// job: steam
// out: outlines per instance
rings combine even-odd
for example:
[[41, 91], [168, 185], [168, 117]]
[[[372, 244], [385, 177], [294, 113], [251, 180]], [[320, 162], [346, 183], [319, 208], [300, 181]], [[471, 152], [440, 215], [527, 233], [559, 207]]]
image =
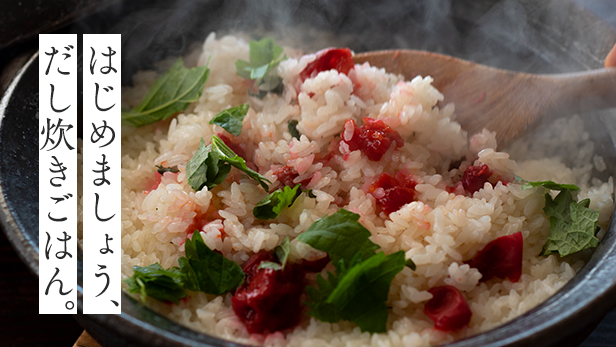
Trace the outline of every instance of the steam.
[[[166, 57], [183, 55], [193, 43], [202, 43], [209, 32], [216, 31], [219, 36], [230, 33], [241, 33], [251, 39], [272, 36], [281, 44], [313, 51], [330, 46], [346, 46], [357, 52], [384, 49], [407, 48], [439, 52], [506, 69], [538, 73], [574, 71], [599, 67], [613, 42], [606, 43], [606, 37], [594, 37], [588, 33], [601, 32], [601, 22], [580, 10], [575, 3], [561, 0], [498, 0], [487, 1], [433, 0], [266, 0], [133, 0], [117, 3], [104, 11], [76, 24], [75, 31], [81, 33], [113, 32], [123, 34], [123, 84], [131, 84], [130, 78], [137, 70], [151, 68]], [[589, 30], [579, 30], [580, 25], [570, 25], [573, 20], [589, 23]], [[542, 133], [549, 137], [556, 136], [548, 131]], [[596, 0], [574, 0], [580, 2], [592, 2]]]
[[[126, 76], [130, 76], [139, 68], [151, 68], [154, 63], [167, 57], [183, 54], [194, 42], [202, 42], [210, 31], [216, 31], [220, 34], [243, 32], [255, 38], [272, 35], [281, 43], [311, 51], [333, 45], [346, 46], [357, 52], [382, 49], [407, 48], [426, 50], [457, 56], [482, 63], [512, 70], [535, 72], [552, 72], [578, 70], [580, 65], [586, 68], [598, 67], [605, 53], [585, 50], [582, 46], [596, 46], [599, 41], [580, 46], [573, 42], [588, 40], [588, 32], [572, 25], [567, 32], [567, 22], [573, 20], [569, 15], [580, 11], [573, 2], [558, 0], [508, 0], [496, 1], [412, 0], [359, 0], [353, 1], [325, 0], [132, 0], [115, 3], [105, 10], [75, 24], [74, 32], [83, 33], [115, 32], [123, 34], [123, 62], [125, 69], [123, 83], [130, 83]], [[599, 11], [611, 5], [597, 0], [574, 0], [581, 3], [590, 3]], [[596, 60], [589, 64], [589, 55]], [[562, 28], [560, 33], [552, 28]]]
[[277, 0], [261, 1], [239, 0], [185, 0], [163, 1], [134, 0], [117, 3], [105, 11], [76, 24], [76, 32], [85, 33], [108, 32], [123, 34], [123, 84], [131, 83], [128, 77], [139, 69], [151, 68], [154, 63], [170, 56], [183, 54], [193, 42], [202, 42], [211, 30], [220, 34], [243, 32], [256, 38], [268, 35], [277, 39], [280, 43], [303, 48], [308, 51], [316, 50], [329, 46], [347, 46], [357, 52], [377, 49], [398, 48], [411, 48], [428, 50], [450, 54], [460, 51], [461, 43], [458, 25], [453, 19], [455, 1], [447, 0], [420, 1], [396, 0], [372, 1], [366, 0], [350, 1], [328, 0]]

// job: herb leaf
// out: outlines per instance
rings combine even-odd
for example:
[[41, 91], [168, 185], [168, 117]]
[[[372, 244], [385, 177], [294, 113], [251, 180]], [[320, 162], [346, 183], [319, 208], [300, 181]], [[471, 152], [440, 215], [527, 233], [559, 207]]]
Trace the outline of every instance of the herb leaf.
[[334, 274], [328, 271], [326, 280], [321, 275], [317, 275], [317, 282], [318, 288], [310, 286], [306, 286], [306, 291], [311, 301], [306, 303], [310, 310], [308, 314], [323, 322], [335, 323], [343, 319], [339, 310], [335, 305], [327, 302], [327, 300], [337, 286], [339, 281], [340, 273]]
[[262, 261], [257, 269], [266, 268], [277, 270], [283, 270], [286, 265], [290, 251], [290, 242], [288, 237], [285, 237], [281, 244], [275, 247], [274, 252], [276, 256], [279, 263], [272, 262], [268, 261]]
[[186, 288], [195, 291], [201, 291], [209, 294], [220, 295], [233, 290], [242, 284], [245, 276], [240, 266], [236, 263], [226, 258], [221, 254], [211, 250], [204, 242], [198, 231], [193, 234], [192, 240], [187, 239], [185, 245], [186, 257], [179, 258], [180, 269]]
[[278, 217], [283, 209], [292, 205], [302, 192], [300, 188], [300, 184], [297, 184], [293, 189], [288, 186], [278, 189], [261, 200], [253, 209], [253, 213], [256, 219], [266, 220]]
[[588, 208], [591, 200], [585, 199], [577, 203], [574, 201], [570, 190], [566, 189], [560, 192], [553, 201], [549, 194], [546, 194], [546, 204], [543, 210], [550, 221], [550, 227], [548, 239], [544, 245], [541, 255], [547, 255], [558, 252], [561, 257], [574, 253], [587, 248], [596, 247], [600, 241], [595, 236], [598, 220], [598, 213]]
[[298, 120], [290, 120], [288, 124], [288, 130], [292, 137], [297, 139], [299, 140], [301, 136], [297, 128], [297, 126], [299, 122]]
[[226, 109], [217, 114], [208, 124], [215, 124], [220, 126], [228, 132], [236, 136], [238, 136], [241, 132], [243, 124], [243, 120], [247, 113], [249, 109], [250, 105], [246, 103], [244, 104]]
[[573, 201], [573, 196], [569, 190], [565, 190], [558, 194], [553, 200], [550, 195], [546, 193], [545, 197], [546, 201], [544, 208], [544, 213], [549, 217], [553, 216], [559, 219], [569, 222], [570, 220], [570, 205]]
[[405, 266], [409, 267], [411, 270], [415, 271], [416, 269], [416, 265], [411, 258], [410, 258], [405, 261]]
[[312, 310], [308, 313], [318, 319], [330, 322], [335, 322], [341, 319], [348, 320], [357, 324], [362, 331], [377, 332], [385, 332], [388, 313], [386, 302], [391, 282], [397, 273], [401, 271], [405, 265], [405, 258], [403, 250], [386, 256], [383, 251], [349, 267], [345, 268], [343, 259], [338, 263], [336, 275], [329, 273], [326, 281], [319, 274], [317, 281], [320, 289], [312, 288], [308, 289], [308, 294], [312, 302], [307, 304]]
[[258, 269], [270, 269], [278, 271], [278, 270], [282, 270], [282, 268], [281, 264], [275, 262], [267, 261], [263, 261], [259, 264]]
[[199, 232], [194, 232], [192, 240], [187, 239], [185, 244], [186, 256], [178, 259], [181, 268], [175, 267], [165, 270], [157, 263], [144, 267], [134, 266], [134, 275], [125, 281], [129, 286], [130, 293], [141, 292], [141, 301], [145, 301], [147, 296], [162, 301], [168, 300], [177, 303], [179, 299], [187, 296], [186, 289], [194, 291], [201, 291], [209, 294], [220, 295], [235, 289], [242, 284], [245, 275], [240, 266], [234, 262], [227, 259], [221, 254], [211, 250], [205, 244]]
[[564, 190], [570, 190], [575, 191], [581, 189], [573, 184], [562, 184], [556, 183], [550, 180], [546, 181], [536, 181], [532, 182], [521, 180], [522, 184], [521, 188], [524, 190], [530, 189], [535, 187], [542, 186], [548, 189], [561, 191]]
[[304, 232], [299, 235], [298, 239], [303, 242], [308, 244], [314, 248], [328, 253], [334, 265], [342, 258], [348, 265], [356, 254], [359, 254], [360, 259], [364, 260], [372, 256], [379, 246], [368, 240], [372, 233], [358, 222], [360, 215], [341, 209], [333, 215], [321, 218], [314, 223]]
[[311, 301], [306, 303], [310, 309], [309, 315], [326, 322], [336, 322], [342, 319], [353, 322], [359, 326], [362, 331], [377, 332], [385, 332], [388, 313], [386, 302], [392, 280], [404, 267], [414, 265], [411, 261], [405, 261], [405, 255], [402, 250], [387, 256], [382, 252], [373, 254], [380, 247], [369, 240], [370, 232], [358, 222], [360, 216], [341, 208], [336, 214], [318, 220], [307, 230], [298, 236], [302, 242], [306, 242], [315, 248], [327, 252], [336, 268], [336, 274], [329, 272], [326, 280], [320, 275], [316, 276], [318, 288], [308, 287], [307, 292]]
[[250, 44], [249, 62], [240, 59], [236, 61], [236, 67], [237, 75], [246, 79], [256, 80], [255, 84], [263, 90], [270, 91], [274, 90], [280, 84], [281, 80], [277, 74], [273, 73], [280, 62], [286, 58], [286, 55], [278, 59], [284, 50], [275, 43], [273, 39], [268, 37], [258, 41], [251, 41]]
[[155, 81], [143, 101], [135, 108], [129, 111], [122, 111], [121, 118], [124, 125], [139, 127], [153, 123], [167, 118], [178, 112], [184, 111], [189, 105], [189, 104], [198, 100], [203, 90], [209, 75], [209, 69], [205, 66], [200, 66], [189, 69], [184, 67], [182, 58], [179, 58], [169, 70]]
[[218, 152], [211, 152], [211, 146], [206, 146], [203, 138], [201, 138], [199, 147], [191, 159], [186, 163], [186, 173], [188, 184], [196, 191], [200, 191], [206, 184], [209, 190], [210, 189], [224, 181], [231, 169], [231, 165], [220, 160]]
[[252, 178], [258, 181], [263, 188], [268, 192], [268, 186], [267, 184], [271, 182], [257, 172], [247, 167], [245, 160], [236, 154], [217, 136], [213, 135], [211, 138], [212, 144], [206, 145], [202, 137], [199, 146], [192, 158], [187, 162], [186, 169], [186, 173], [188, 184], [196, 191], [200, 191], [206, 184], [209, 189], [223, 182], [231, 170], [231, 166], [234, 166], [242, 171]]
[[271, 184], [271, 182], [263, 176], [257, 172], [247, 167], [245, 160], [236, 154], [225, 144], [223, 140], [216, 135], [212, 135], [211, 140], [211, 154], [218, 153], [218, 160], [223, 161], [237, 168], [242, 171], [250, 177], [258, 181], [261, 186], [262, 186], [267, 193], [268, 190], [268, 184]]
[[157, 263], [144, 267], [134, 266], [134, 275], [124, 281], [128, 284], [130, 293], [141, 293], [141, 300], [145, 303], [147, 295], [159, 301], [171, 301], [178, 304], [179, 299], [187, 296], [186, 292], [181, 281], [182, 277], [179, 268], [175, 267], [165, 270]]
[[275, 246], [274, 252], [278, 260], [281, 264], [283, 270], [286, 265], [290, 251], [290, 242], [288, 237], [287, 235], [281, 244], [276, 247]]
[[177, 173], [179, 172], [179, 170], [177, 166], [169, 167], [165, 167], [162, 165], [155, 165], [156, 169], [157, 167], [157, 172], [162, 175], [166, 172]]

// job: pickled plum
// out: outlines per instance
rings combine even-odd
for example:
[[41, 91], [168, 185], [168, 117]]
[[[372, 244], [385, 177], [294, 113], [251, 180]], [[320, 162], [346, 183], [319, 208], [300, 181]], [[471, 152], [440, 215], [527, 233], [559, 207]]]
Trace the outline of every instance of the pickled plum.
[[372, 183], [368, 189], [368, 192], [374, 197], [384, 213], [389, 214], [398, 210], [406, 204], [411, 202], [415, 199], [416, 195], [415, 187], [416, 183], [410, 176], [398, 171], [395, 177], [388, 173], [383, 173]]
[[363, 118], [364, 124], [357, 127], [354, 120], [350, 119], [345, 122], [345, 129], [353, 129], [353, 132], [349, 139], [343, 131], [341, 138], [343, 142], [347, 143], [351, 151], [359, 150], [372, 161], [379, 161], [391, 146], [393, 142], [397, 148], [403, 147], [404, 142], [399, 133], [380, 120], [367, 117]]
[[463, 174], [461, 182], [465, 190], [472, 194], [481, 189], [488, 180], [492, 174], [492, 173], [488, 166], [484, 164], [481, 166], [468, 166], [465, 170]]
[[348, 74], [350, 70], [354, 68], [354, 64], [351, 51], [347, 48], [327, 48], [316, 53], [316, 59], [307, 65], [305, 69], [300, 74], [300, 79], [303, 81], [309, 78], [315, 77], [320, 72], [334, 69], [341, 73]]
[[[277, 181], [284, 186], [294, 187], [297, 183], [294, 183], [294, 179], [298, 177], [299, 175], [296, 170], [292, 167], [287, 165], [276, 170], [272, 173], [277, 177]], [[302, 188], [305, 188], [310, 182], [310, 177], [300, 182]]]
[[453, 331], [461, 328], [469, 323], [472, 313], [465, 299], [458, 289], [452, 286], [442, 286], [432, 288], [428, 290], [433, 296], [425, 305], [424, 312], [429, 318], [433, 320], [437, 330], [448, 331]]
[[299, 323], [302, 310], [302, 304], [300, 299], [305, 287], [304, 279], [306, 272], [320, 272], [329, 261], [328, 257], [314, 261], [307, 261], [297, 264], [287, 264], [283, 270], [276, 270], [265, 268], [258, 269], [262, 261], [278, 262], [274, 253], [262, 251], [251, 256], [246, 262], [242, 268], [245, 274], [245, 281], [236, 291], [231, 301], [233, 309], [236, 314], [245, 325], [249, 333], [263, 333], [279, 331], [293, 327]]
[[482, 275], [481, 281], [486, 281], [494, 277], [503, 279], [507, 278], [513, 282], [519, 281], [522, 271], [523, 239], [521, 232], [500, 237], [490, 242], [481, 250], [477, 254], [474, 258], [467, 262], [471, 267], [477, 268]]

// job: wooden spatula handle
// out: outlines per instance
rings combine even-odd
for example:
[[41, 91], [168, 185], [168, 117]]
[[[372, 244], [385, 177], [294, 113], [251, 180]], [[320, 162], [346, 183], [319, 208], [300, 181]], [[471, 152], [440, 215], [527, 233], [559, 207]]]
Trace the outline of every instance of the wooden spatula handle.
[[556, 95], [562, 104], [559, 109], [563, 108], [570, 113], [581, 113], [594, 110], [606, 108], [616, 107], [616, 68], [594, 70], [575, 73], [543, 76], [556, 86]]

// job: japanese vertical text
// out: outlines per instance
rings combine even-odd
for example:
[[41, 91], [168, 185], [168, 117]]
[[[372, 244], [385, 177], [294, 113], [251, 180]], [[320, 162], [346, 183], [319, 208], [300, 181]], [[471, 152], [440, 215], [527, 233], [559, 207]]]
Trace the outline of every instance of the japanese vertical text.
[[121, 177], [120, 173], [121, 163], [121, 58], [121, 34], [85, 34], [83, 38], [83, 188], [83, 310], [84, 314], [121, 314], [120, 302], [121, 298], [121, 203]]
[[77, 314], [77, 121], [77, 34], [40, 34], [39, 39], [39, 134], [38, 140], [39, 150], [39, 314]]

